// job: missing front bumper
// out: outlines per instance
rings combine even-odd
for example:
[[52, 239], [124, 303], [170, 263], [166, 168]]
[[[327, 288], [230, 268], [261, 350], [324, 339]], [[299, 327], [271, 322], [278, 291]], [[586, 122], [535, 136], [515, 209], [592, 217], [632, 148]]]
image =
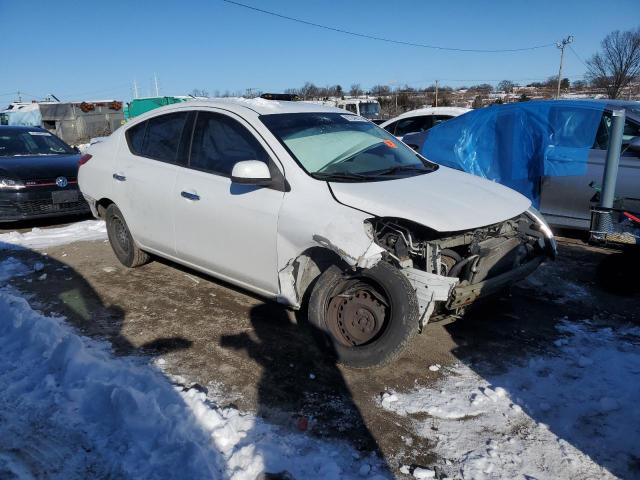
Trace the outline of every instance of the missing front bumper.
[[470, 304], [481, 298], [498, 292], [508, 286], [527, 277], [543, 262], [544, 257], [538, 256], [517, 268], [478, 283], [466, 285], [459, 285], [454, 288], [446, 305], [446, 309], [454, 310]]

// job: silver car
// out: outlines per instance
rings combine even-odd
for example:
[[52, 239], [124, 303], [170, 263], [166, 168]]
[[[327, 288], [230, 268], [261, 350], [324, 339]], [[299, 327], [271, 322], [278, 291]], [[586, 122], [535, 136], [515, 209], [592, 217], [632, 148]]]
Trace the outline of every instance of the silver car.
[[[559, 227], [579, 229], [588, 229], [590, 224], [590, 201], [596, 192], [590, 184], [601, 185], [612, 123], [611, 110], [624, 108], [626, 112], [626, 119], [623, 137], [623, 145], [617, 182], [616, 197], [640, 199], [640, 150], [638, 142], [640, 141], [640, 102], [607, 100], [593, 144], [588, 156], [586, 172], [579, 176], [545, 176], [542, 180], [540, 209], [550, 224]], [[585, 101], [584, 109], [593, 108], [595, 101]], [[563, 139], [559, 138], [557, 146], [563, 147]]]

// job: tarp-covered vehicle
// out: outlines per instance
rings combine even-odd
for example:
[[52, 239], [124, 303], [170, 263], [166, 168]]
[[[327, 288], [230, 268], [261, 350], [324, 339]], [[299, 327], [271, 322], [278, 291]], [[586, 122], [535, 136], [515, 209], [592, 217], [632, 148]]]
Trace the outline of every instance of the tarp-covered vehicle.
[[558, 100], [554, 101], [536, 101], [494, 106], [474, 111], [448, 121], [424, 133], [404, 136], [404, 142], [415, 148], [432, 161], [498, 182], [514, 189], [528, 197], [542, 212], [552, 225], [571, 228], [588, 229], [590, 224], [590, 202], [595, 192], [593, 186], [601, 183], [611, 127], [611, 111], [624, 108], [627, 114], [616, 194], [622, 197], [640, 198], [640, 151], [634, 140], [640, 136], [640, 102], [582, 100], [576, 101]]

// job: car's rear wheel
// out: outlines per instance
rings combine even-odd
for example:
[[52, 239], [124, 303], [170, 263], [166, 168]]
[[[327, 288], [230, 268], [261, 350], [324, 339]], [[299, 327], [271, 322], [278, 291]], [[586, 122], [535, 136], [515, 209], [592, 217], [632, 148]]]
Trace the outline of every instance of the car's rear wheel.
[[322, 342], [334, 352], [338, 362], [354, 368], [365, 368], [379, 366], [389, 363], [398, 356], [418, 330], [418, 304], [415, 292], [408, 280], [396, 267], [382, 261], [373, 267], [355, 272], [345, 272], [334, 265], [321, 274], [313, 288], [309, 301], [308, 318], [311, 325], [317, 329]]
[[133, 268], [148, 262], [150, 258], [149, 254], [140, 249], [135, 242], [132, 236], [121, 212], [115, 204], [110, 204], [106, 211], [105, 218], [109, 241], [114, 252], [119, 261], [125, 266]]

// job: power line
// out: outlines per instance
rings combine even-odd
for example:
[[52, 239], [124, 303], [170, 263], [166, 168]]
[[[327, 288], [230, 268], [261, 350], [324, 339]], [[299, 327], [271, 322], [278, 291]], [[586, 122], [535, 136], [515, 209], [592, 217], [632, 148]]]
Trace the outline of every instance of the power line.
[[583, 60], [573, 48], [570, 44], [569, 47], [569, 48], [571, 51], [576, 57], [587, 69], [589, 68], [585, 61], [583, 61]]
[[[546, 76], [511, 78], [508, 77], [504, 78], [485, 78], [467, 79], [437, 78], [441, 82], [498, 82], [504, 80], [517, 81], [535, 81], [539, 80], [543, 81], [555, 76], [551, 74]], [[436, 81], [433, 79], [421, 79], [423, 80], [407, 81], [398, 81], [388, 82], [385, 84], [391, 86], [396, 85], [410, 85], [432, 83]], [[582, 78], [582, 75], [575, 74], [577, 75], [567, 75], [566, 78]]]
[[416, 47], [438, 50], [463, 52], [484, 53], [502, 53], [527, 51], [545, 48], [555, 46], [555, 43], [534, 46], [521, 48], [503, 49], [469, 49], [449, 47], [416, 43], [358, 33], [338, 28], [320, 24], [266, 10], [231, 0], [222, 0], [223, 2], [272, 16], [303, 24], [336, 32], [353, 36], [384, 42]]

